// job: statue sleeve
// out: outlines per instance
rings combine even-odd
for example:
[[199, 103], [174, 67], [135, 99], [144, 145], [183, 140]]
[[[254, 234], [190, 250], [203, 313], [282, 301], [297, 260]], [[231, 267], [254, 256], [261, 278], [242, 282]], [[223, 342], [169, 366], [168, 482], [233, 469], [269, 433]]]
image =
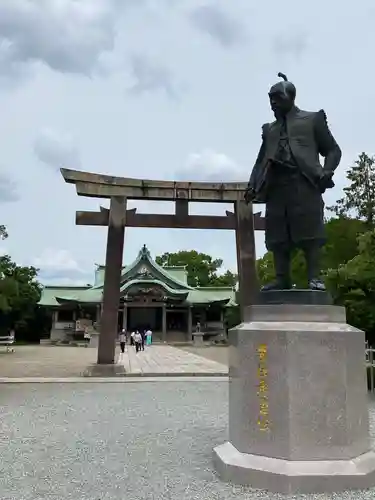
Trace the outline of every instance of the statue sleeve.
[[269, 125], [265, 123], [262, 127], [262, 141], [260, 149], [255, 163], [250, 176], [249, 185], [254, 191], [258, 191], [258, 178], [259, 180], [261, 166], [265, 155], [266, 147], [266, 138], [268, 130]]
[[337, 167], [341, 158], [341, 151], [328, 126], [326, 114], [322, 108], [321, 110], [316, 113], [314, 127], [315, 138], [317, 143], [319, 154], [326, 159], [324, 169], [329, 170], [333, 172]]

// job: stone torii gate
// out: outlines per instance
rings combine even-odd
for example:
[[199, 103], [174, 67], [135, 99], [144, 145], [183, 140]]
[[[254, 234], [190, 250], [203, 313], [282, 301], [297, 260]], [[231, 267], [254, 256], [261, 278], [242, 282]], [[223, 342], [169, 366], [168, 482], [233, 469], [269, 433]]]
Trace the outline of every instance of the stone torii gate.
[[[102, 311], [97, 362], [102, 365], [114, 364], [121, 274], [125, 231], [125, 227], [208, 229], [235, 230], [241, 311], [247, 306], [255, 303], [258, 288], [255, 264], [256, 257], [255, 252], [254, 230], [264, 230], [264, 220], [259, 213], [253, 214], [252, 205], [244, 203], [244, 193], [247, 183], [178, 182], [173, 181], [143, 180], [98, 174], [62, 168], [61, 173], [67, 183], [75, 184], [77, 193], [81, 196], [110, 199], [110, 209], [101, 208], [98, 212], [76, 211], [76, 225], [108, 226]], [[175, 202], [175, 214], [142, 214], [133, 209], [127, 210], [127, 200], [151, 200]], [[234, 212], [226, 211], [226, 215], [219, 216], [207, 215], [189, 215], [189, 202], [231, 203], [234, 207]]]

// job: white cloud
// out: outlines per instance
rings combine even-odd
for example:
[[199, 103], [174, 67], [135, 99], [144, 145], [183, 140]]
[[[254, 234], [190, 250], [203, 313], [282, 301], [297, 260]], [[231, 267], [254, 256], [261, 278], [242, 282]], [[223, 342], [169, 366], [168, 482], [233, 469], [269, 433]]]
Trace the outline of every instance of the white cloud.
[[49, 270], [56, 271], [71, 271], [80, 272], [80, 268], [77, 262], [73, 257], [69, 251], [61, 249], [46, 248], [39, 257], [33, 259], [32, 264], [34, 266], [42, 269], [46, 271]]
[[50, 130], [42, 130], [38, 135], [34, 142], [34, 153], [40, 161], [56, 169], [63, 167], [72, 168], [80, 168], [80, 160], [78, 148], [75, 143], [72, 137]]
[[84, 286], [93, 284], [93, 279], [89, 280], [81, 279], [76, 279], [57, 275], [45, 277], [42, 273], [38, 279], [44, 285], [52, 285], [64, 287], [65, 286]]
[[198, 7], [191, 11], [190, 16], [190, 20], [193, 26], [200, 31], [207, 33], [221, 45], [225, 47], [232, 47], [243, 43], [246, 38], [246, 30], [244, 24], [235, 18], [230, 14], [222, 10], [219, 6], [213, 4], [211, 5], [205, 5]]
[[176, 177], [178, 180], [215, 181], [219, 182], [224, 181], [247, 181], [248, 173], [247, 169], [239, 165], [232, 159], [223, 153], [219, 153], [209, 149], [207, 149], [199, 153], [190, 154], [184, 167], [176, 171]]
[[146, 92], [150, 92], [160, 90], [164, 91], [169, 98], [175, 99], [178, 97], [173, 79], [172, 73], [165, 65], [158, 62], [143, 54], [133, 54], [130, 59], [131, 73], [135, 83], [128, 89], [130, 93], [137, 94], [142, 94]]
[[12, 178], [9, 173], [0, 171], [0, 203], [13, 202], [18, 201], [19, 197], [17, 189], [17, 183]]
[[54, 70], [66, 73], [91, 74], [102, 54], [113, 49], [115, 41], [115, 32], [116, 12], [113, 7], [117, 4], [110, 0], [93, 0], [87, 1], [65, 0], [0, 0], [0, 37], [5, 45], [9, 65], [15, 68], [23, 63], [41, 62]]
[[24, 82], [25, 79], [29, 77], [32, 72], [30, 66], [24, 61], [18, 60], [15, 47], [9, 40], [3, 39], [0, 38], [0, 81], [3, 88], [10, 85], [14, 88], [15, 82], [19, 83]]
[[31, 261], [31, 265], [39, 269], [38, 278], [41, 283], [46, 284], [54, 284], [63, 286], [76, 285], [85, 285], [93, 282], [94, 273], [94, 269], [83, 268], [68, 250], [62, 249], [46, 248], [39, 257], [35, 258]]
[[305, 33], [301, 33], [300, 31], [290, 29], [288, 33], [280, 34], [276, 36], [273, 43], [273, 47], [275, 52], [278, 56], [286, 55], [290, 55], [299, 58], [308, 48], [308, 39]]

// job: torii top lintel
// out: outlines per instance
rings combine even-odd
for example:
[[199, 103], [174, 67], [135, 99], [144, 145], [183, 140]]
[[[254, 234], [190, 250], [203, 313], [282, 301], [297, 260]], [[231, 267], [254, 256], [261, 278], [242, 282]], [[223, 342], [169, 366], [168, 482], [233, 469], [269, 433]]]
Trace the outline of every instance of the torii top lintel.
[[174, 201], [179, 199], [183, 199], [194, 202], [218, 202], [229, 203], [243, 200], [247, 182], [225, 182], [221, 183], [205, 182], [194, 182], [151, 180], [145, 180], [99, 174], [81, 171], [62, 168], [61, 172], [64, 179], [67, 183], [75, 184], [78, 195], [82, 196], [100, 198], [110, 198], [114, 196], [124, 197], [128, 199], [139, 200], [145, 199], [152, 200]]

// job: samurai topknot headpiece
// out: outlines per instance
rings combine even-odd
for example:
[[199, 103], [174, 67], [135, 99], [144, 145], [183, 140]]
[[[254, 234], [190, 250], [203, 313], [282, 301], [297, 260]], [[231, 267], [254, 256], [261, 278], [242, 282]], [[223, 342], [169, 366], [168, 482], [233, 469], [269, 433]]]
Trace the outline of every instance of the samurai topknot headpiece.
[[278, 76], [279, 77], [283, 79], [283, 81], [279, 82], [272, 86], [269, 92], [269, 95], [277, 93], [278, 94], [283, 94], [287, 97], [294, 99], [296, 95], [296, 88], [293, 83], [289, 82], [286, 75], [280, 72], [279, 71]]

